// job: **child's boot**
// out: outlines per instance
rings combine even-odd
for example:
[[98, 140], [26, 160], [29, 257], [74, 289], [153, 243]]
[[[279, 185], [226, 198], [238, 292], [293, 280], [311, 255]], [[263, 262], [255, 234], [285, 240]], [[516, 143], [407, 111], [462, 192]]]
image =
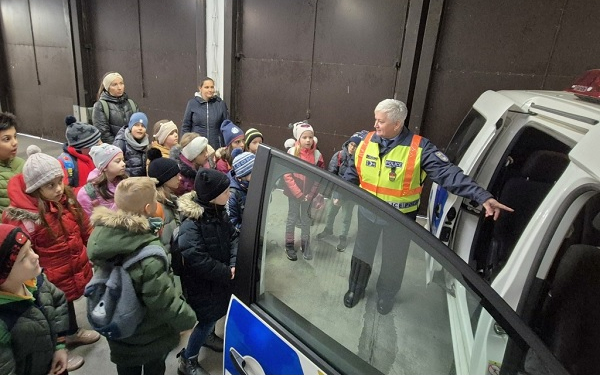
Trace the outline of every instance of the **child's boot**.
[[285, 250], [287, 258], [291, 261], [295, 261], [297, 260], [297, 256], [296, 251], [294, 247], [294, 242], [287, 242], [286, 240], [285, 249]]
[[312, 250], [311, 252], [310, 246], [308, 238], [307, 240], [302, 240], [301, 243], [301, 249], [303, 253], [303, 257], [305, 260], [309, 260], [313, 259]]
[[332, 229], [330, 229], [327, 227], [325, 227], [322, 232], [318, 233], [316, 237], [320, 240], [324, 238], [329, 235], [332, 235], [333, 233]]
[[178, 358], [178, 375], [209, 375], [209, 372], [204, 369], [197, 361], [198, 355], [193, 356], [187, 359], [184, 357], [185, 347], [175, 356]]
[[79, 355], [74, 354], [69, 351], [67, 353], [67, 372], [75, 371], [76, 370], [82, 367], [85, 362], [83, 357]]
[[100, 334], [93, 330], [87, 330], [80, 327], [75, 334], [69, 335], [66, 338], [66, 345], [71, 347], [81, 345], [86, 345], [91, 344], [97, 342], [100, 338]]
[[337, 250], [341, 252], [342, 252], [346, 249], [347, 245], [347, 240], [346, 236], [340, 235], [339, 238], [339, 243], [337, 246]]
[[224, 340], [215, 334], [214, 329], [208, 336], [203, 346], [207, 347], [214, 351], [219, 352], [223, 352], [224, 348]]

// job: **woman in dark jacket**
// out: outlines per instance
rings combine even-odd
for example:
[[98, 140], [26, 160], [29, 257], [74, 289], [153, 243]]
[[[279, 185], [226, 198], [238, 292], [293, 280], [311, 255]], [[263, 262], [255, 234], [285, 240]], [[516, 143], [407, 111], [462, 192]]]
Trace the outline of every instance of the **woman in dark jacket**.
[[101, 139], [103, 143], [113, 144], [115, 138], [121, 128], [128, 125], [129, 120], [132, 114], [138, 111], [139, 109], [135, 102], [126, 95], [123, 78], [118, 72], [109, 72], [104, 75], [97, 96], [98, 101], [94, 104], [92, 115], [93, 125], [101, 132]]
[[195, 93], [194, 98], [190, 99], [187, 104], [182, 123], [182, 134], [193, 132], [197, 133], [207, 138], [210, 144], [215, 150], [225, 145], [220, 128], [221, 123], [225, 120], [229, 118], [228, 109], [226, 103], [218, 96], [215, 93], [214, 81], [210, 78], [206, 76], [202, 81], [199, 87], [199, 91]]
[[178, 198], [179, 209], [184, 219], [179, 229], [178, 247], [183, 259], [183, 271], [181, 277], [182, 286], [187, 296], [187, 301], [195, 312], [198, 322], [188, 341], [187, 347], [179, 353], [179, 373], [184, 375], [202, 373], [197, 358], [199, 351], [212, 331], [217, 320], [225, 315], [231, 294], [231, 284], [234, 277], [238, 243], [237, 234], [227, 215], [225, 207], [229, 197], [229, 178], [221, 172], [211, 169], [200, 168], [197, 173], [193, 191]]

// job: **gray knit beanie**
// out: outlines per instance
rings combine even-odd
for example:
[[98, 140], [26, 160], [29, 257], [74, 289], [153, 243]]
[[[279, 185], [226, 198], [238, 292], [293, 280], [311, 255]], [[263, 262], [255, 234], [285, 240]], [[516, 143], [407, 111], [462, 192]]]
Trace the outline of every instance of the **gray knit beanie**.
[[91, 147], [97, 145], [101, 137], [99, 130], [93, 125], [78, 122], [74, 116], [67, 116], [65, 120], [67, 127], [65, 135], [67, 140], [68, 145], [78, 150]]
[[42, 153], [40, 148], [36, 145], [30, 145], [27, 149], [27, 153], [28, 157], [23, 166], [23, 176], [26, 187], [26, 193], [31, 193], [58, 177], [64, 177], [64, 173], [60, 163], [55, 157]]
[[103, 143], [103, 144], [92, 147], [90, 151], [90, 155], [96, 168], [101, 172], [103, 172], [112, 160], [118, 155], [124, 152], [118, 147], [114, 145]]

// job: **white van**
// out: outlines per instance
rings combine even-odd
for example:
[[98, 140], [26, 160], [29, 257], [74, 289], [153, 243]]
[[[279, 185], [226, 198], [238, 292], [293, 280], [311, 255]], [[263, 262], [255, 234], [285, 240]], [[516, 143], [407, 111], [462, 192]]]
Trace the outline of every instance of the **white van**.
[[[596, 367], [595, 360], [600, 357], [600, 200], [600, 160], [596, 152], [600, 151], [600, 111], [598, 81], [600, 71], [591, 71], [567, 91], [490, 91], [483, 93], [475, 103], [452, 139], [446, 151], [447, 157], [495, 195], [498, 200], [514, 209], [514, 213], [502, 213], [497, 221], [486, 219], [476, 203], [451, 194], [436, 184], [432, 186], [428, 209], [428, 230], [446, 244], [490, 285], [543, 340], [570, 373], [587, 373]], [[471, 327], [474, 312], [461, 284], [447, 274], [436, 261], [427, 256], [427, 281], [440, 283], [446, 290], [453, 337], [459, 344], [454, 353], [457, 370], [471, 368], [473, 359], [493, 358], [498, 347], [492, 335], [464, 335]], [[488, 318], [483, 324], [493, 328], [494, 322]]]
[[[236, 267], [235, 292], [229, 307], [225, 328], [224, 374], [583, 374], [596, 372], [595, 358], [600, 358], [600, 289], [600, 224], [600, 165], [592, 152], [600, 146], [600, 105], [587, 103], [568, 92], [488, 91], [479, 98], [451, 142], [446, 155], [516, 212], [502, 215], [497, 222], [484, 218], [481, 208], [434, 185], [430, 199], [429, 231], [381, 200], [342, 179], [279, 150], [262, 144], [256, 156], [244, 213]], [[346, 252], [337, 251], [335, 237], [316, 239], [325, 224], [311, 208], [304, 213], [312, 216], [311, 243], [314, 259], [290, 262], [284, 252], [285, 226], [289, 208], [288, 199], [279, 189], [281, 177], [293, 172], [319, 184], [319, 193], [327, 197], [333, 192], [355, 203], [357, 210], [367, 210], [381, 225], [393, 225], [399, 241], [380, 241], [372, 244], [376, 249], [371, 278], [363, 299], [351, 309], [342, 304], [351, 268], [352, 247], [357, 233], [356, 216], [351, 223]], [[376, 286], [383, 252], [408, 252], [402, 286], [389, 315], [378, 314]], [[385, 267], [404, 267], [400, 257], [390, 256]], [[343, 225], [336, 221], [334, 233]]]

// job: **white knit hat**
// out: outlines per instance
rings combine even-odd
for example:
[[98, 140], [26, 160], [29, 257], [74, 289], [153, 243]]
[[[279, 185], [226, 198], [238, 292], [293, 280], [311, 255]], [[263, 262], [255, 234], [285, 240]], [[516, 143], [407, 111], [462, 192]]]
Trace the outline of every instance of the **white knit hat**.
[[302, 134], [307, 131], [311, 131], [314, 135], [314, 130], [312, 126], [306, 122], [304, 121], [299, 121], [301, 122], [294, 123], [293, 126], [293, 135], [296, 140], [299, 140]]
[[205, 150], [208, 144], [207, 138], [200, 136], [195, 138], [189, 143], [184, 147], [182, 149], [181, 153], [187, 160], [192, 161]]
[[27, 153], [28, 157], [23, 166], [23, 176], [26, 187], [26, 193], [31, 193], [58, 177], [64, 177], [64, 173], [61, 164], [55, 157], [42, 153], [40, 148], [36, 145], [30, 145], [27, 149]]

